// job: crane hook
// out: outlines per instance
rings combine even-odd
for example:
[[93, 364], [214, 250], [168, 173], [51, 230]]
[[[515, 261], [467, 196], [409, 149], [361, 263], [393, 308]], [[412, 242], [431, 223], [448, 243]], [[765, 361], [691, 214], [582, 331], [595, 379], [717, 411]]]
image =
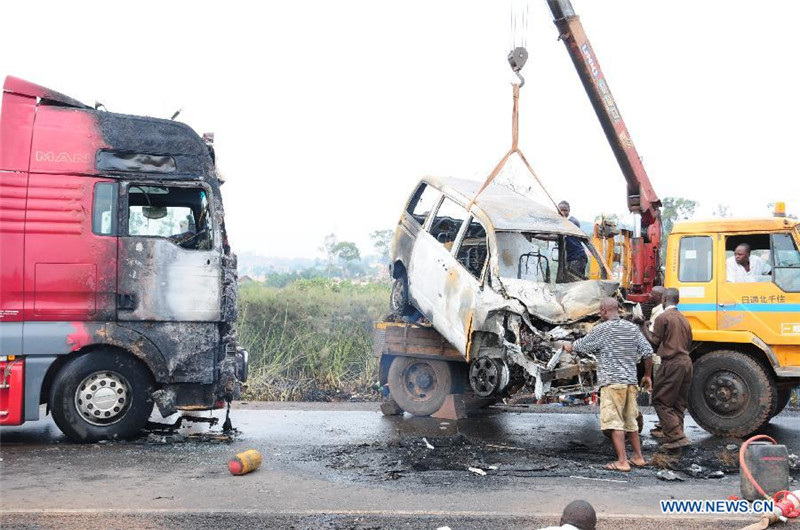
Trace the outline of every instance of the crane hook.
[[524, 77], [520, 73], [520, 71], [524, 66], [528, 58], [528, 53], [525, 47], [515, 47], [509, 54], [507, 58], [512, 70], [519, 79], [520, 81], [519, 87], [524, 86], [525, 81]]

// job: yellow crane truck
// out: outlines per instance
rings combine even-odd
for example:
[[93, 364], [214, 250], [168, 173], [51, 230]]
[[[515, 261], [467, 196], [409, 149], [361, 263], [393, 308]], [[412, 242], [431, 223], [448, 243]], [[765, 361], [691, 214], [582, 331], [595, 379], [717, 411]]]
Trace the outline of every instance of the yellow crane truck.
[[[661, 200], [656, 196], [596, 56], [569, 0], [547, 0], [562, 41], [565, 44], [627, 183], [628, 208], [635, 215], [633, 230], [617, 230], [612, 223], [596, 224], [590, 261], [590, 280], [611, 280], [609, 273], [619, 266], [619, 286], [629, 302], [646, 302], [655, 284], [680, 289], [680, 309], [687, 316], [694, 334], [691, 355], [695, 366], [688, 408], [696, 422], [709, 432], [723, 436], [746, 436], [764, 425], [788, 405], [793, 387], [800, 385], [800, 222], [785, 216], [785, 206], [778, 202], [775, 217], [762, 219], [715, 219], [711, 221], [686, 221], [677, 223], [667, 237], [666, 255], [662, 256]], [[447, 342], [432, 329], [409, 334], [407, 325], [378, 326], [376, 352], [381, 355], [381, 385], [388, 382], [393, 394], [401, 391], [407, 394], [405, 410], [419, 416], [435, 411], [445, 392], [459, 391], [466, 379], [477, 396], [489, 403], [503, 385], [515, 387], [513, 371], [510, 376], [497, 359], [470, 359], [466, 349], [456, 350], [450, 345], [462, 342], [446, 336]], [[734, 251], [745, 244], [754, 262], [759, 259], [759, 276], [735, 278]], [[393, 311], [408, 304], [408, 284], [404, 267], [394, 264]], [[406, 368], [402, 374], [414, 376], [395, 380], [395, 388], [391, 389], [390, 364]], [[471, 313], [460, 321], [469, 328], [475, 323]], [[541, 368], [528, 362], [522, 362], [541, 377]], [[448, 306], [461, 299], [455, 296], [439, 302]], [[580, 391], [584, 387], [581, 374], [565, 374], [577, 377]], [[444, 368], [454, 365], [456, 377]], [[430, 405], [434, 394], [438, 397], [437, 406]], [[429, 277], [442, 272], [434, 266]], [[558, 378], [558, 374], [545, 373], [547, 378]], [[397, 232], [402, 233], [403, 217]]]
[[[594, 244], [608, 265], [621, 264], [621, 288], [632, 301], [643, 302], [654, 285], [678, 288], [681, 296], [680, 309], [691, 322], [694, 341], [692, 352], [694, 373], [689, 402], [690, 413], [700, 426], [716, 435], [744, 436], [760, 428], [789, 403], [791, 391], [800, 381], [800, 223], [785, 216], [785, 204], [777, 203], [775, 217], [760, 219], [723, 219], [678, 222], [668, 236], [666, 256], [661, 256], [661, 203], [651, 184], [602, 71], [597, 57], [569, 0], [547, 0], [557, 27], [627, 183], [628, 205], [635, 218], [633, 230], [618, 233], [603, 222], [596, 226]], [[726, 266], [733, 258], [734, 249], [743, 243], [748, 246], [752, 254], [767, 264], [762, 276], [742, 281], [727, 276]], [[591, 270], [593, 279], [600, 276], [604, 267], [592, 259]]]
[[[708, 221], [686, 221], [677, 223], [667, 238], [665, 286], [679, 289], [681, 296], [679, 308], [692, 325], [694, 374], [689, 403], [690, 412], [699, 425], [716, 435], [743, 436], [758, 429], [784, 408], [790, 400], [792, 389], [800, 384], [800, 222], [781, 216], [780, 210], [777, 217], [760, 219], [716, 219]], [[743, 243], [749, 247], [752, 256], [766, 263], [768, 272], [745, 282], [737, 281], [728, 265], [734, 260], [733, 251]]]

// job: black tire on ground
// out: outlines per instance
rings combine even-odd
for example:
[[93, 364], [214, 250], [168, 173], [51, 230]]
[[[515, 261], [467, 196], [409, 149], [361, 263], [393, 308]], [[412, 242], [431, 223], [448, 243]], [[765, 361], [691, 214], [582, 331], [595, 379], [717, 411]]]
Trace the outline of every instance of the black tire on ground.
[[796, 386], [792, 385], [779, 385], [776, 392], [777, 398], [776, 409], [774, 413], [773, 412], [773, 417], [776, 416], [782, 412], [790, 402], [792, 390]]
[[153, 409], [152, 393], [154, 384], [151, 373], [140, 361], [128, 354], [115, 350], [96, 350], [78, 356], [63, 366], [53, 380], [49, 396], [49, 404], [55, 423], [70, 439], [79, 442], [94, 442], [105, 439], [126, 439], [137, 435], [146, 423]]
[[743, 353], [729, 350], [720, 350], [705, 354], [695, 361], [689, 400], [689, 411], [696, 422], [707, 431], [718, 436], [735, 437], [744, 437], [756, 431], [769, 421], [775, 406], [774, 402], [777, 389], [774, 381], [765, 368], [753, 358]]
[[501, 397], [495, 396], [484, 398], [475, 395], [471, 388], [468, 375], [469, 369], [469, 365], [465, 362], [451, 362], [450, 364], [452, 379], [452, 388], [451, 393], [460, 395], [467, 412], [472, 412], [489, 407], [501, 400]]
[[380, 410], [384, 416], [394, 416], [401, 415], [405, 412], [403, 410], [390, 395], [383, 399], [380, 406]]
[[408, 282], [406, 275], [404, 274], [394, 280], [392, 287], [390, 299], [390, 309], [393, 315], [399, 316], [399, 317], [411, 315], [414, 310], [409, 301]]
[[448, 394], [452, 393], [452, 378], [451, 369], [448, 362], [444, 361], [413, 358], [407, 357], [394, 357], [388, 373], [388, 383], [391, 396], [400, 408], [415, 416], [428, 416], [441, 408]]
[[492, 405], [493, 405], [501, 399], [496, 397], [482, 398], [471, 393], [467, 393], [462, 396], [462, 398], [467, 412], [475, 411], [487, 408]]

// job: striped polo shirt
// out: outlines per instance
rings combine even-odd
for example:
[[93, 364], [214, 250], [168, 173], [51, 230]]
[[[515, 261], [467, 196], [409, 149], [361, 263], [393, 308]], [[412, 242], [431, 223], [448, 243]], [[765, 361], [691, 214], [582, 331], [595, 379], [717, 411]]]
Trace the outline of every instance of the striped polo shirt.
[[639, 359], [653, 356], [652, 347], [635, 324], [621, 319], [615, 319], [602, 322], [594, 327], [589, 334], [574, 342], [573, 346], [574, 352], [586, 354], [594, 354], [597, 360], [598, 387], [614, 384], [638, 384], [636, 366]]

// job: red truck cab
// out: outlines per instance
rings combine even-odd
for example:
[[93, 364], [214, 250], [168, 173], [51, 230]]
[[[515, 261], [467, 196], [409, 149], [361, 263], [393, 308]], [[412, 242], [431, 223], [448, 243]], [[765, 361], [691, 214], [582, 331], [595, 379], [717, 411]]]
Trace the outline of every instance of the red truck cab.
[[5, 80], [0, 119], [0, 380], [0, 426], [39, 419], [39, 405], [46, 403], [58, 426], [72, 439], [87, 441], [136, 435], [156, 404], [164, 416], [181, 409], [211, 409], [238, 397], [240, 382], [246, 378], [247, 353], [236, 344], [236, 260], [227, 243], [222, 202], [212, 146], [185, 124], [163, 119], [118, 114], [94, 109], [62, 94], [10, 76]]

